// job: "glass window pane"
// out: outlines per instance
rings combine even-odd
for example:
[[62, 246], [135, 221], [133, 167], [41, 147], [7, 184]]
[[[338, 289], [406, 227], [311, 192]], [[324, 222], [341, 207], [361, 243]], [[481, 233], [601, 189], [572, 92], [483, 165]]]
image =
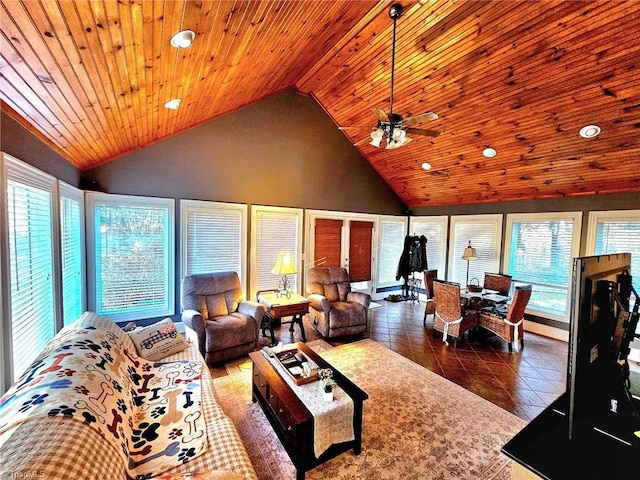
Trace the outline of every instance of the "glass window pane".
[[61, 185], [60, 190], [61, 259], [62, 277], [63, 319], [64, 325], [68, 325], [81, 316], [85, 309], [84, 276], [84, 222], [83, 195], [82, 191]]

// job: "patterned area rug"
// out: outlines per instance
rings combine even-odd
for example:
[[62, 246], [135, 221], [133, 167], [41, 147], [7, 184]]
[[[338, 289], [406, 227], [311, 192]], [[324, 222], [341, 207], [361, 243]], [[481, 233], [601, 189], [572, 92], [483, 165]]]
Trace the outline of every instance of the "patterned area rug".
[[[471, 479], [488, 479], [505, 480], [510, 478], [509, 460], [500, 453], [500, 448], [525, 425], [525, 421], [371, 340], [367, 339], [333, 348], [315, 347], [326, 360], [350, 378], [370, 395], [364, 406], [363, 448], [359, 457], [348, 451], [306, 473], [306, 479], [376, 480]], [[215, 392], [225, 412], [231, 417], [239, 431], [260, 480], [283, 480], [295, 478], [295, 470], [272, 428], [258, 405], [251, 402], [251, 362], [237, 365], [237, 371], [214, 381]]]

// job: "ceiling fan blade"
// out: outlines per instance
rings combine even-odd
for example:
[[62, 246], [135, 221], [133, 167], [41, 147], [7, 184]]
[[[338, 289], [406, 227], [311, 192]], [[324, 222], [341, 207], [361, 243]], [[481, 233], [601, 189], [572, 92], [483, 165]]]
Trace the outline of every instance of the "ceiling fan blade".
[[356, 129], [368, 129], [372, 130], [376, 128], [374, 127], [370, 126], [346, 126], [338, 127], [339, 130]]
[[385, 111], [381, 109], [376, 108], [372, 108], [372, 110], [376, 116], [379, 120], [385, 122], [389, 122], [389, 118]]
[[371, 142], [371, 138], [364, 138], [358, 141], [353, 144], [355, 146], [359, 146], [370, 143]]
[[418, 123], [435, 120], [439, 118], [437, 114], [433, 112], [428, 112], [423, 114], [414, 116], [403, 120], [403, 124], [409, 126], [407, 125], [412, 125]]
[[404, 130], [408, 133], [419, 135], [432, 137], [436, 137], [440, 135], [441, 132], [433, 130], [428, 130], [413, 128], [407, 128]]

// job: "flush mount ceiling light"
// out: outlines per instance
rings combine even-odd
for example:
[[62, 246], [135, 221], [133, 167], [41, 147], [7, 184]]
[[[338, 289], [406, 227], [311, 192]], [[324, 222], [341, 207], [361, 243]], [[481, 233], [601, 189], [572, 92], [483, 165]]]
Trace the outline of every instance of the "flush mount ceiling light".
[[178, 48], [189, 48], [192, 44], [194, 40], [195, 36], [195, 32], [188, 30], [184, 30], [177, 33], [171, 38], [170, 43], [173, 47]]
[[178, 98], [167, 101], [164, 105], [165, 108], [173, 110], [177, 110], [180, 104], [181, 100], [181, 99]]
[[581, 128], [579, 133], [581, 137], [586, 138], [593, 138], [597, 137], [600, 133], [601, 132], [601, 128], [599, 126], [595, 125], [588, 125]]
[[432, 169], [431, 163], [425, 162], [421, 164], [421, 168], [426, 171], [428, 171]]
[[488, 158], [492, 158], [496, 156], [497, 155], [497, 151], [494, 148], [490, 147], [486, 147], [483, 151], [482, 153], [484, 157]]

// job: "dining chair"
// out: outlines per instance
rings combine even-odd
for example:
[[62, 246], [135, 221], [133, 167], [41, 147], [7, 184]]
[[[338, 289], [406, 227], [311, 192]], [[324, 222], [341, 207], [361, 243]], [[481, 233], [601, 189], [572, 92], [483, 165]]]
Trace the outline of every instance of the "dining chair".
[[458, 339], [467, 331], [477, 326], [478, 313], [474, 310], [463, 310], [461, 303], [460, 286], [458, 283], [449, 282], [438, 280], [434, 280], [433, 284], [435, 304], [435, 309], [433, 329], [434, 337], [436, 332], [442, 332], [444, 343], [449, 346], [448, 337], [452, 337], [454, 342], [454, 347], [457, 347]]
[[426, 302], [424, 316], [423, 324], [426, 323], [427, 317], [429, 314], [433, 315], [435, 312], [435, 303], [433, 291], [433, 282], [437, 277], [438, 273], [437, 269], [435, 270], [428, 270], [424, 271], [424, 285], [426, 298]]
[[501, 295], [508, 295], [511, 288], [512, 276], [508, 275], [492, 273], [485, 273], [484, 277], [483, 288], [485, 289], [498, 291]]
[[513, 300], [506, 310], [496, 309], [492, 311], [484, 310], [480, 310], [479, 315], [478, 325], [500, 337], [508, 343], [509, 352], [513, 352], [513, 345], [524, 349], [524, 330], [522, 326], [525, 310], [531, 296], [532, 290], [532, 286], [529, 284], [525, 285], [520, 285], [515, 288], [515, 292]]

